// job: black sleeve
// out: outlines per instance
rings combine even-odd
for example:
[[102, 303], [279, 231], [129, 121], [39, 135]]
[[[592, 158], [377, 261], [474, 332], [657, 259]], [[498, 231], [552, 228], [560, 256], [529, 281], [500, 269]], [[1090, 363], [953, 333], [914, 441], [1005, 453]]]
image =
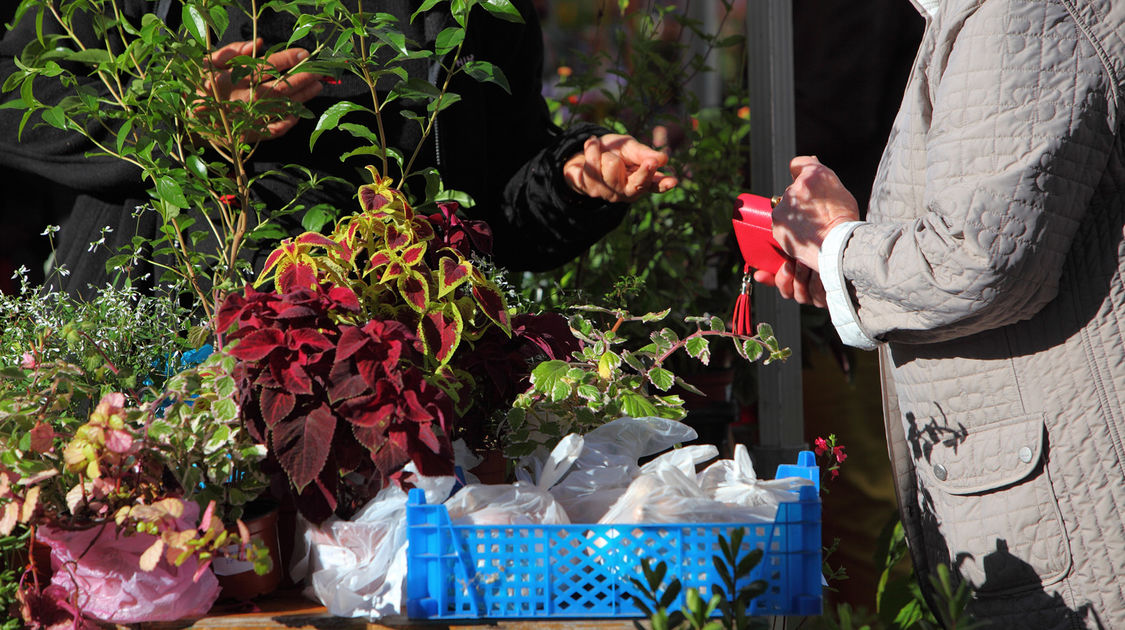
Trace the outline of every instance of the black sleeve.
[[[124, 161], [106, 156], [86, 157], [97, 148], [80, 134], [52, 127], [44, 123], [38, 113], [31, 116], [20, 133], [24, 110], [17, 108], [0, 109], [0, 166], [6, 171], [30, 173], [60, 185], [94, 194], [142, 194], [140, 170]], [[16, 62], [26, 45], [35, 40], [35, 11], [29, 11], [0, 40], [0, 77], [6, 79], [17, 70]], [[64, 97], [75, 93], [74, 86], [66, 86], [57, 78], [39, 77], [34, 80], [34, 95], [40, 102], [57, 105]], [[85, 76], [83, 68], [74, 68], [79, 81], [103, 94], [107, 91], [96, 77]], [[88, 129], [100, 140], [112, 140], [113, 132], [93, 123]], [[57, 23], [49, 15], [44, 17], [44, 34], [62, 32]], [[0, 95], [3, 103], [13, 102], [21, 97], [17, 86], [13, 91]], [[84, 41], [96, 41], [89, 25], [85, 24], [80, 33]]]
[[446, 129], [447, 146], [456, 147], [448, 172], [468, 190], [476, 190], [477, 207], [470, 214], [488, 221], [494, 233], [494, 260], [512, 270], [545, 270], [557, 267], [580, 255], [620, 223], [628, 209], [628, 204], [612, 203], [575, 193], [563, 179], [562, 165], [580, 150], [587, 137], [609, 133], [606, 129], [590, 124], [578, 124], [564, 131], [554, 125], [543, 96], [543, 37], [535, 10], [530, 1], [517, 1], [525, 22], [518, 25], [487, 19], [479, 30], [469, 29], [476, 58], [487, 59], [502, 69], [511, 87], [510, 94], [492, 85], [457, 86], [468, 94], [479, 88], [481, 98], [459, 104]]

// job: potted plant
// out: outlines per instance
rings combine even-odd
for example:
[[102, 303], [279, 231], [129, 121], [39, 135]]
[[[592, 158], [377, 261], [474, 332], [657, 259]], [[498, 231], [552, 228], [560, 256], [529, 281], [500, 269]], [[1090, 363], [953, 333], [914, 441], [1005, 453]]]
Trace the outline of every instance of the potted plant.
[[[235, 533], [228, 533], [211, 498], [199, 492], [191, 476], [177, 477], [175, 473], [213, 467], [215, 450], [230, 447], [237, 436], [238, 416], [220, 413], [203, 424], [185, 425], [178, 439], [165, 432], [192, 402], [164, 403], [176, 397], [175, 384], [187, 376], [172, 377], [173, 388], [164, 390], [165, 371], [183, 365], [181, 330], [167, 325], [181, 316], [176, 301], [141, 296], [133, 290], [105, 287], [88, 303], [51, 290], [26, 288], [17, 296], [0, 296], [0, 316], [5, 321], [0, 343], [0, 536], [28, 530], [35, 534], [24, 538], [29, 561], [49, 548], [54, 575], [47, 575], [45, 563], [28, 562], [29, 571], [15, 580], [24, 621], [37, 623], [66, 618], [125, 622], [162, 619], [205, 612], [219, 591], [209, 564], [218, 556], [237, 555], [264, 565], [257, 552]], [[126, 606], [112, 586], [127, 578], [151, 587]], [[194, 413], [201, 416], [209, 407], [207, 396], [217, 398], [224, 388], [195, 389]], [[201, 440], [198, 448], [185, 447], [185, 441]]]

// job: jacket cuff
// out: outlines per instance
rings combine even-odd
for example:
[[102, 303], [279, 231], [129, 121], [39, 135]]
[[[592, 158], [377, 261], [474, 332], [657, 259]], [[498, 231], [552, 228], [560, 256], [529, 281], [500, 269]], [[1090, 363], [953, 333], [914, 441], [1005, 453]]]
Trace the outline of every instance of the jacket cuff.
[[821, 280], [826, 293], [826, 300], [831, 320], [843, 343], [856, 348], [866, 350], [875, 350], [879, 344], [864, 332], [858, 320], [858, 315], [847, 288], [846, 281], [843, 275], [842, 266], [844, 248], [854, 229], [865, 222], [855, 221], [834, 226], [823, 242], [818, 257], [818, 263]]

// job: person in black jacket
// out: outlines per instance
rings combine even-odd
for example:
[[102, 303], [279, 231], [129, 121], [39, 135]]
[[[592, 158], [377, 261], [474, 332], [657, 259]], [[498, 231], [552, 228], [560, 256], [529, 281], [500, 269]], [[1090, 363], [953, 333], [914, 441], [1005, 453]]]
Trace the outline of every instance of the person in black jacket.
[[[505, 22], [477, 8], [468, 30], [462, 57], [488, 61], [501, 68], [509, 81], [511, 92], [458, 74], [451, 88], [462, 100], [440, 114], [435, 131], [426, 140], [416, 167], [437, 166], [447, 187], [469, 193], [477, 204], [466, 213], [489, 223], [494, 235], [493, 259], [512, 270], [545, 270], [574, 258], [616, 226], [625, 215], [629, 202], [650, 191], [666, 192], [677, 181], [658, 172], [667, 157], [633, 139], [586, 123], [563, 130], [552, 124], [541, 90], [543, 43], [537, 15], [530, 0], [514, 0], [524, 23]], [[0, 169], [34, 174], [77, 193], [56, 241], [56, 262], [71, 270], [64, 288], [78, 293], [108, 281], [103, 262], [134, 235], [157, 235], [160, 218], [151, 212], [133, 216], [148, 197], [138, 169], [114, 158], [85, 156], [91, 148], [83, 137], [46, 126], [28, 127], [17, 141], [20, 109], [0, 109]], [[326, 202], [343, 209], [356, 208], [354, 197], [361, 162], [354, 158], [341, 164], [339, 156], [355, 147], [356, 140], [342, 131], [324, 133], [312, 154], [307, 150], [314, 120], [276, 120], [254, 156], [251, 175], [272, 171], [285, 164], [298, 163], [319, 174], [345, 178], [350, 184], [329, 184], [300, 197], [305, 206]], [[317, 76], [296, 74], [275, 88], [278, 94], [304, 103], [316, 116], [341, 99], [363, 102], [368, 87], [352, 75], [322, 86]], [[407, 37], [428, 47], [452, 20], [447, 11], [433, 9], [410, 22], [419, 0], [385, 0], [378, 9], [395, 15]], [[252, 25], [244, 15], [232, 13], [230, 26], [213, 59], [221, 66], [222, 59], [254, 50]], [[0, 75], [6, 77], [15, 68], [14, 59], [34, 36], [34, 20], [27, 16], [0, 39]], [[398, 116], [398, 100], [383, 115], [389, 146], [413, 148], [422, 136], [417, 125]], [[256, 191], [268, 207], [278, 207], [296, 197], [298, 181], [278, 175], [263, 180]], [[256, 33], [264, 44], [287, 41], [295, 26], [291, 15], [266, 13], [259, 21]], [[122, 0], [122, 14], [137, 21], [145, 13], [166, 11], [168, 0]], [[36, 81], [36, 95], [43, 102], [57, 102], [73, 90], [49, 79]], [[438, 81], [440, 68], [419, 59], [406, 67], [410, 75]], [[293, 67], [303, 50], [290, 48], [270, 58], [280, 71]], [[90, 243], [104, 235], [108, 246], [90, 251]], [[159, 16], [176, 27], [179, 11]], [[236, 88], [229, 97], [246, 98]]]

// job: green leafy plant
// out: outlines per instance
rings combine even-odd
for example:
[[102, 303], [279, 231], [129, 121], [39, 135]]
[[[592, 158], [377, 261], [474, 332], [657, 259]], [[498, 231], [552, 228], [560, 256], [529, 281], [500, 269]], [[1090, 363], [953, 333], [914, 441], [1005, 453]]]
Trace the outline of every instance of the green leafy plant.
[[[741, 554], [744, 530], [737, 528], [730, 531], [729, 539], [724, 535], [719, 536], [720, 554], [713, 557], [712, 562], [722, 584], [712, 584], [710, 598], [705, 600], [697, 589], [689, 588], [684, 592], [682, 605], [676, 606], [682, 587], [678, 578], [667, 579], [667, 564], [662, 561], [653, 565], [651, 558], [643, 558], [640, 564], [644, 577], [643, 581], [635, 577], [629, 579], [640, 595], [630, 595], [636, 605], [649, 620], [652, 630], [674, 630], [684, 628], [695, 630], [743, 630], [766, 627], [764, 623], [751, 617], [749, 611], [752, 600], [767, 591], [766, 581], [749, 579], [764, 555], [761, 549], [753, 549]], [[644, 627], [634, 621], [635, 627], [639, 630]], [[714, 618], [716, 613], [721, 613], [720, 617]]]
[[[369, 88], [370, 103], [338, 102], [320, 115], [310, 139], [310, 151], [327, 130], [343, 131], [362, 143], [341, 157], [373, 156], [382, 174], [397, 173], [400, 190], [416, 174], [425, 182], [422, 207], [432, 208], [435, 200], [468, 198], [443, 188], [437, 171], [414, 167], [422, 147], [432, 133], [438, 113], [460, 100], [448, 87], [461, 74], [508, 89], [503, 73], [487, 61], [459, 59], [470, 16], [476, 6], [504, 20], [520, 21], [520, 13], [506, 0], [457, 0], [449, 6], [455, 25], [440, 33], [432, 50], [405, 39], [393, 16], [379, 11], [350, 10], [344, 3], [313, 0], [263, 0], [249, 4], [235, 0], [181, 0], [178, 27], [151, 14], [127, 15], [115, 0], [21, 0], [12, 23], [32, 18], [40, 28], [19, 57], [19, 69], [5, 79], [3, 89], [20, 95], [5, 106], [24, 109], [20, 132], [37, 112], [44, 124], [83, 136], [96, 153], [136, 166], [148, 186], [151, 210], [160, 214], [161, 231], [153, 241], [138, 235], [126, 250], [108, 260], [107, 270], [129, 270], [144, 261], [163, 271], [160, 280], [192, 294], [203, 321], [210, 323], [224, 296], [253, 278], [247, 252], [285, 235], [284, 218], [300, 212], [303, 227], [315, 231], [334, 220], [341, 209], [322, 204], [307, 208], [300, 200], [305, 192], [341, 181], [293, 163], [264, 173], [254, 169], [254, 158], [263, 139], [270, 138], [269, 122], [291, 117], [313, 117], [302, 104], [271, 95], [270, 82], [284, 81], [298, 73], [316, 73], [328, 76], [354, 75]], [[264, 13], [289, 14], [296, 25], [290, 40], [218, 63], [213, 56], [234, 15], [246, 14], [253, 33]], [[393, 108], [420, 127], [417, 147], [404, 151], [391, 147], [384, 135], [383, 117]], [[273, 178], [292, 181], [296, 195], [273, 208], [257, 193], [262, 182]], [[440, 63], [446, 74], [440, 87], [409, 76], [404, 66], [426, 60]], [[40, 101], [35, 94], [35, 82], [57, 80], [74, 92], [57, 104]], [[309, 56], [291, 67], [281, 69], [266, 61], [271, 54], [298, 44], [309, 48]], [[247, 84], [247, 100], [232, 100], [220, 89], [228, 82]], [[360, 114], [372, 117], [374, 126], [343, 119]], [[440, 3], [429, 0], [420, 5], [412, 19]], [[411, 103], [410, 107], [388, 108], [395, 101]]]
[[[570, 318], [571, 328], [583, 346], [569, 358], [544, 361], [531, 372], [531, 387], [516, 399], [503, 427], [510, 457], [523, 456], [572, 432], [585, 432], [607, 420], [626, 415], [637, 417], [654, 416], [676, 419], [684, 418], [683, 398], [669, 391], [675, 385], [698, 394], [697, 389], [676, 375], [668, 366], [668, 359], [681, 351], [705, 366], [711, 360], [711, 339], [725, 339], [733, 344], [734, 352], [749, 362], [764, 358], [765, 364], [788, 358], [789, 350], [781, 347], [768, 324], [759, 324], [757, 336], [740, 336], [727, 331], [723, 319], [716, 317], [688, 318], [695, 330], [682, 337], [668, 327], [652, 330], [653, 326], [668, 316], [668, 310], [636, 316], [625, 311], [589, 306], [579, 307]], [[647, 343], [639, 346], [633, 341], [639, 334], [626, 335], [623, 326], [639, 326], [648, 332]], [[609, 317], [600, 324], [597, 317]]]

